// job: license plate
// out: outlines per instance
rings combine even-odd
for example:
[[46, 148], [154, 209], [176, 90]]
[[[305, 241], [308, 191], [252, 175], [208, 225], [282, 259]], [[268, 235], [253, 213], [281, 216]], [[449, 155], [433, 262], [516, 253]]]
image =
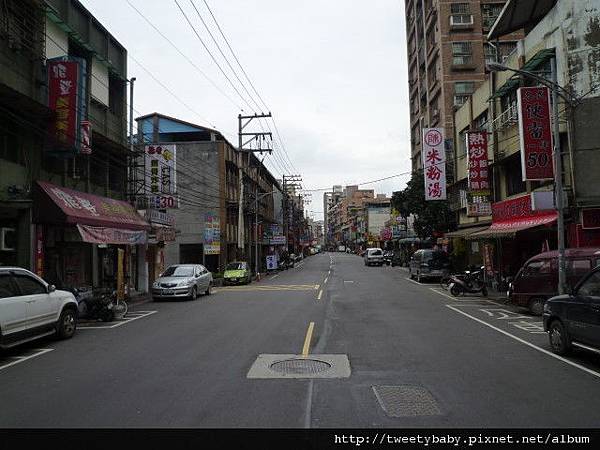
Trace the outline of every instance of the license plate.
[[175, 291], [170, 289], [163, 289], [163, 295], [174, 295], [175, 293]]
[[231, 278], [231, 281], [237, 281], [237, 278]]

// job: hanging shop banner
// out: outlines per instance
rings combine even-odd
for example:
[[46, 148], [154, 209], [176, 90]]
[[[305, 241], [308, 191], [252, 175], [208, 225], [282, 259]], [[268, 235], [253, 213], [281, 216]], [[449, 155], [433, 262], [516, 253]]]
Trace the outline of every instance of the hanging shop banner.
[[125, 251], [120, 248], [117, 251], [117, 299], [121, 301], [125, 299], [125, 291], [124, 270], [124, 263]]
[[56, 118], [51, 126], [52, 146], [52, 151], [72, 152], [76, 147], [79, 135], [79, 125], [78, 104], [80, 68], [79, 62], [74, 60], [67, 60], [61, 57], [47, 60], [48, 86], [48, 107], [56, 113]]
[[446, 187], [446, 167], [445, 162], [437, 165], [431, 166], [424, 170], [425, 190], [425, 200], [429, 201], [432, 200], [446, 200], [447, 196]]
[[147, 243], [147, 233], [144, 231], [139, 231], [102, 227], [97, 227], [86, 225], [78, 224], [77, 228], [81, 236], [83, 241], [88, 243], [103, 244], [132, 245], [139, 245]]
[[550, 90], [546, 87], [520, 87], [517, 92], [522, 170], [522, 181], [554, 179], [553, 163], [553, 138], [551, 128]]
[[165, 145], [145, 145], [146, 184], [149, 190], [148, 194], [150, 207], [157, 209], [170, 209], [179, 207], [178, 198], [176, 194], [176, 144], [169, 144]]
[[473, 131], [466, 133], [466, 141], [468, 152], [468, 189], [472, 192], [478, 192], [484, 194], [489, 194], [490, 190], [490, 184], [488, 168], [488, 140], [486, 131]]
[[444, 132], [444, 128], [423, 128], [423, 153], [422, 151], [424, 173], [425, 191], [425, 201], [438, 200], [446, 200], [446, 172], [445, 159]]
[[81, 137], [80, 154], [85, 154], [89, 155], [92, 154], [91, 141], [91, 122], [86, 120], [81, 122]]
[[42, 225], [36, 225], [35, 250], [35, 273], [40, 277], [44, 278], [44, 257], [45, 259], [44, 250], [44, 231]]
[[218, 214], [213, 212], [209, 212], [205, 214], [204, 243], [204, 255], [216, 255], [220, 254], [220, 218]]
[[467, 208], [467, 217], [477, 217], [488, 216], [492, 215], [492, 209], [490, 200], [488, 195], [474, 195], [469, 192], [468, 197]]

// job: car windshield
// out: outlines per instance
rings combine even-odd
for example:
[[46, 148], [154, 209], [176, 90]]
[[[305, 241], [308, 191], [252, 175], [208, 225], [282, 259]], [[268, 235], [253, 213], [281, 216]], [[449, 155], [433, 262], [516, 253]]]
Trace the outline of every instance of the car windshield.
[[226, 266], [226, 270], [242, 270], [246, 267], [244, 267], [244, 263], [236, 262], [232, 263], [230, 263]]
[[194, 275], [194, 268], [190, 266], [169, 266], [162, 275], [165, 277], [189, 277]]
[[380, 256], [382, 255], [382, 251], [378, 249], [374, 249], [376, 250], [372, 250], [368, 253], [372, 256]]

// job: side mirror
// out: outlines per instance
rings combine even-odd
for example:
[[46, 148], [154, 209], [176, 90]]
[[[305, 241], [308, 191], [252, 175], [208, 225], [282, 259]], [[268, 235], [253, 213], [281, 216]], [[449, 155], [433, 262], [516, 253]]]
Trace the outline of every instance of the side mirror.
[[49, 285], [48, 288], [48, 292], [49, 294], [55, 292], [56, 290], [56, 286], [54, 285]]

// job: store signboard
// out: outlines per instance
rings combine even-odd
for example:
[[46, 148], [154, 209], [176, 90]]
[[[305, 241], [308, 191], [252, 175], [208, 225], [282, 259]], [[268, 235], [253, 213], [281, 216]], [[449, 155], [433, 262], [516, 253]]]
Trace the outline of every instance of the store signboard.
[[474, 131], [466, 133], [466, 141], [468, 153], [468, 189], [472, 192], [478, 192], [488, 194], [490, 193], [490, 180], [488, 168], [488, 140], [486, 131]]
[[92, 154], [91, 139], [91, 122], [86, 120], [81, 122], [81, 137], [80, 154], [84, 154], [88, 155]]
[[554, 179], [553, 163], [553, 138], [551, 128], [551, 117], [550, 94], [549, 88], [543, 87], [521, 87], [517, 91], [522, 170], [522, 181]]
[[149, 145], [145, 146], [146, 185], [148, 186], [148, 191], [149, 203], [152, 208], [159, 209], [170, 209], [179, 207], [179, 202], [176, 193], [177, 182], [176, 165], [176, 144], [167, 144], [165, 145]]
[[209, 212], [205, 214], [204, 243], [204, 255], [216, 255], [220, 254], [220, 218], [218, 214], [219, 213]]
[[278, 264], [277, 255], [270, 255], [266, 256], [266, 264], [267, 270], [275, 270], [278, 268]]
[[600, 208], [589, 208], [581, 210], [581, 221], [582, 229], [600, 229]]
[[76, 147], [79, 135], [79, 123], [78, 106], [80, 67], [78, 61], [62, 58], [49, 59], [47, 62], [48, 84], [48, 107], [56, 113], [55, 119], [51, 126], [51, 135], [54, 139], [52, 147], [52, 151], [59, 150], [65, 152], [72, 152]]
[[78, 224], [77, 228], [84, 242], [90, 243], [101, 244], [135, 245], [147, 244], [147, 235], [145, 231], [140, 231], [102, 227], [97, 227], [86, 225]]
[[424, 128], [423, 133], [422, 152], [425, 188], [425, 201], [438, 200], [446, 200], [447, 196], [446, 191], [446, 174], [444, 136], [444, 128]]

